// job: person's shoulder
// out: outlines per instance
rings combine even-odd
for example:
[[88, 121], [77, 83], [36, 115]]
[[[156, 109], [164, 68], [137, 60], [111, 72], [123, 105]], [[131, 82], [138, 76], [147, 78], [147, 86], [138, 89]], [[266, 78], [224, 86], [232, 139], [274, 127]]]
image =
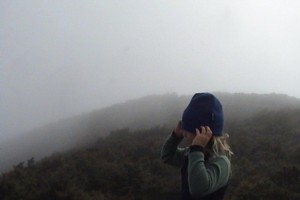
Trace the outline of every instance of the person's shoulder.
[[210, 162], [213, 163], [220, 163], [227, 164], [229, 167], [231, 164], [231, 163], [229, 159], [226, 155], [215, 155], [214, 157], [210, 159]]

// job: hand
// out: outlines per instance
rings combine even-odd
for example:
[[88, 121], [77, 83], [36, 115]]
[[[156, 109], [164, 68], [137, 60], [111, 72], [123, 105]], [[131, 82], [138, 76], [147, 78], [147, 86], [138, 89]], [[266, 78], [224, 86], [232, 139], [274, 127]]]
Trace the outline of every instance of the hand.
[[174, 132], [176, 136], [176, 137], [181, 138], [183, 137], [183, 135], [182, 122], [183, 121], [179, 120], [175, 129]]
[[199, 145], [203, 147], [207, 147], [206, 146], [210, 140], [212, 136], [212, 132], [210, 128], [207, 126], [203, 127], [202, 125], [201, 128], [201, 133], [198, 128], [197, 130], [196, 128], [196, 135], [192, 142], [192, 145]]

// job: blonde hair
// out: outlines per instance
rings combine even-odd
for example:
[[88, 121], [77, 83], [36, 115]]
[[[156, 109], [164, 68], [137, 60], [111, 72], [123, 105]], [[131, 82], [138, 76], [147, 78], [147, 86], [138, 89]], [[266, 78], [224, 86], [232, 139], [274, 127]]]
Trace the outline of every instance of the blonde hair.
[[210, 142], [208, 146], [208, 148], [211, 152], [212, 154], [217, 155], [225, 155], [230, 159], [233, 154], [233, 151], [232, 153], [229, 143], [228, 145], [229, 134], [226, 133], [221, 136], [213, 136], [211, 141]]

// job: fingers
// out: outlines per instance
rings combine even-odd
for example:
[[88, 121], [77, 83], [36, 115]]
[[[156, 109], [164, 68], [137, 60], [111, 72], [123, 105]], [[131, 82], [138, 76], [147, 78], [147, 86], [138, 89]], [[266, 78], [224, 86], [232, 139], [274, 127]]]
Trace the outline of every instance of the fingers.
[[200, 127], [201, 131], [201, 133], [199, 129], [196, 129], [196, 135], [192, 143], [192, 145], [199, 145], [205, 147], [211, 138], [212, 137], [212, 133], [211, 129], [207, 126], [202, 126]]
[[211, 131], [210, 127], [206, 126], [206, 132], [207, 134], [211, 134], [212, 136], [212, 129]]
[[182, 121], [180, 120], [179, 120], [174, 131], [175, 131], [175, 134], [176, 136], [181, 138], [182, 137], [183, 137], [182, 125]]
[[182, 124], [181, 120], [179, 120], [176, 126], [176, 130], [180, 130], [181, 128], [181, 124]]
[[182, 120], [179, 120], [178, 125], [180, 129], [182, 126]]
[[201, 127], [201, 133], [204, 133], [205, 135], [206, 131], [206, 127], [202, 126]]
[[199, 131], [199, 134], [212, 134], [212, 131], [209, 126], [201, 126], [200, 129], [201, 127], [201, 131], [198, 129], [196, 129], [196, 135]]

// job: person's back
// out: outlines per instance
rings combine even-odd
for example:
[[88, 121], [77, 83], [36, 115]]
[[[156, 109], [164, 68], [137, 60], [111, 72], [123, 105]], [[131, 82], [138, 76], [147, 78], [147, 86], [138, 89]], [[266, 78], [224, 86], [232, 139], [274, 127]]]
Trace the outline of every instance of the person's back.
[[[177, 125], [172, 134], [168, 137], [163, 146], [161, 153], [161, 157], [165, 163], [170, 164], [174, 166], [181, 167], [182, 185], [182, 199], [216, 200], [223, 199], [227, 188], [231, 172], [231, 164], [229, 159], [232, 154], [229, 146], [226, 141], [228, 137], [228, 134], [223, 135], [223, 114], [222, 105], [216, 97], [208, 93], [196, 93], [193, 97], [190, 103], [183, 113], [182, 120]], [[179, 144], [184, 137], [189, 147], [183, 148], [178, 148]]]

